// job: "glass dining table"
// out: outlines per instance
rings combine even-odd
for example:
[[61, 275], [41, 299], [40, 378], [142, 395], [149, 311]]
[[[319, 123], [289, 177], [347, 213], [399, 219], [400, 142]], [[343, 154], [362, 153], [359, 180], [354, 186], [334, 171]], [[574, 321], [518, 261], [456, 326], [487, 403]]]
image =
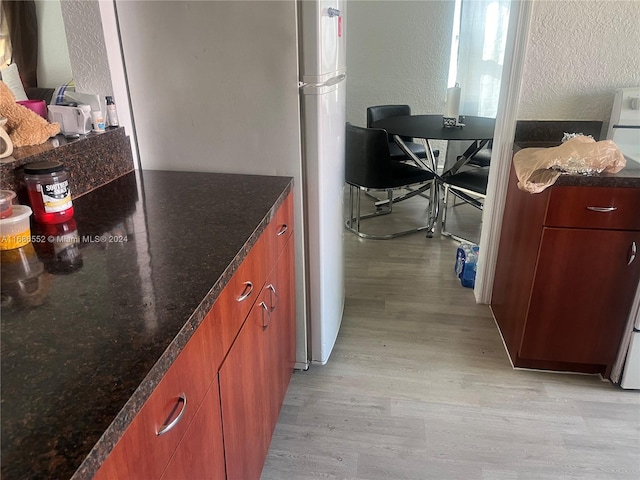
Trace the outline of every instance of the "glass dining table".
[[[385, 130], [411, 159], [415, 164], [432, 172], [436, 175], [436, 187], [431, 190], [430, 198], [431, 202], [429, 223], [432, 227], [427, 230], [427, 237], [432, 237], [435, 231], [440, 210], [441, 198], [439, 188], [446, 176], [454, 174], [462, 167], [494, 137], [495, 119], [486, 117], [468, 116], [461, 118], [461, 125], [454, 127], [444, 127], [442, 115], [411, 115], [409, 116], [391, 117], [376, 121], [372, 124], [372, 128], [381, 128]], [[439, 174], [435, 157], [429, 140], [444, 140], [471, 141], [470, 145], [462, 155], [457, 158], [454, 164]], [[427, 153], [427, 161], [416, 156], [405, 144], [401, 137], [409, 137], [419, 139], [423, 142]]]

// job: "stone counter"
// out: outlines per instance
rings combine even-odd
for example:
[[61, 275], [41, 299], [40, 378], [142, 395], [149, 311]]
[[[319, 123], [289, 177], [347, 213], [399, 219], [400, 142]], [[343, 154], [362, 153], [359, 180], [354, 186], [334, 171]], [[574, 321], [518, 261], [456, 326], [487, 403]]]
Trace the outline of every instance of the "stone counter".
[[83, 135], [78, 139], [66, 139], [63, 135], [59, 135], [39, 145], [15, 148], [12, 156], [0, 160], [0, 188], [9, 189], [18, 193], [22, 203], [27, 203], [24, 191], [24, 183], [22, 179], [22, 167], [27, 164], [39, 161], [58, 161], [63, 163], [68, 174], [73, 198], [81, 196], [121, 176], [134, 170], [133, 160], [130, 142], [123, 127], [109, 128], [106, 132]]
[[23, 258], [30, 258], [30, 273], [15, 271], [17, 251], [2, 257], [2, 405], [2, 479], [91, 478], [184, 346], [293, 185], [288, 177], [145, 171], [138, 175], [134, 171], [74, 201], [75, 223], [67, 226], [67, 232], [76, 226], [80, 241], [72, 258], [74, 267], [67, 270], [52, 268], [58, 259], [45, 235], [34, 239], [35, 256], [23, 251]]

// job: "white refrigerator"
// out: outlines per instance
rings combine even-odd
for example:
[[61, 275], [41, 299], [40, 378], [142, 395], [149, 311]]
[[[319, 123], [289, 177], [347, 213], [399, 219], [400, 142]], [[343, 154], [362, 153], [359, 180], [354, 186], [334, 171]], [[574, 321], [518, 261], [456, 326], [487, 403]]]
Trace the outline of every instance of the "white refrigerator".
[[[273, 175], [285, 175], [294, 177], [296, 237], [297, 368], [305, 368], [311, 363], [325, 364], [328, 360], [340, 328], [344, 303], [343, 210], [345, 109], [346, 0], [172, 1], [159, 2], [116, 0], [119, 34], [141, 167], [145, 169]], [[128, 99], [116, 99], [120, 106]]]
[[335, 343], [341, 322], [344, 304], [343, 203], [346, 108], [346, 56], [344, 26], [346, 17], [345, 0], [300, 1], [300, 27], [299, 31], [303, 162], [304, 191], [306, 208], [308, 247], [308, 270], [310, 318], [311, 362], [325, 364]]

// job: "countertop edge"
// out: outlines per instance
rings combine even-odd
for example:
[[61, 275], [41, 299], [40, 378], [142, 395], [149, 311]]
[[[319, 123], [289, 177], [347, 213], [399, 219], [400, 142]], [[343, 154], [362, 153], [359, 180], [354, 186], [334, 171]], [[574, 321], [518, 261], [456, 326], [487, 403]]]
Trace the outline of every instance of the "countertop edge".
[[91, 479], [96, 473], [148, 399], [204, 319], [222, 291], [265, 229], [294, 186], [292, 177], [289, 182], [269, 211], [258, 225], [231, 262], [209, 290], [196, 309], [191, 315], [126, 403], [80, 465], [71, 478], [72, 480]]

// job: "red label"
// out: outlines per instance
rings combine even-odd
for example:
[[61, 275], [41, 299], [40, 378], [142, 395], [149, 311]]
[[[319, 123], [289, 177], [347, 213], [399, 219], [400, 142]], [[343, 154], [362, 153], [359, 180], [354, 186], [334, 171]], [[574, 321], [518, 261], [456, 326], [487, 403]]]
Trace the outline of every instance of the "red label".
[[342, 18], [340, 15], [338, 18], [338, 37], [341, 37], [342, 35]]

